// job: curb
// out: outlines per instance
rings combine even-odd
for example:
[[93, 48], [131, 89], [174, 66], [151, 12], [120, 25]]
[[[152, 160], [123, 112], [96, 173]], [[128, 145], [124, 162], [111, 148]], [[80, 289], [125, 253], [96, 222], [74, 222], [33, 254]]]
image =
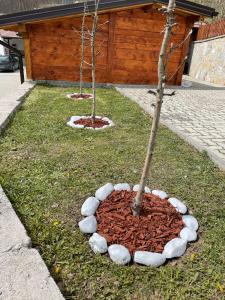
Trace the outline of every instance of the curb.
[[0, 107], [2, 108], [0, 114], [0, 134], [2, 133], [11, 119], [14, 115], [17, 110], [19, 109], [26, 98], [35, 86], [36, 84], [35, 82], [29, 81], [31, 82], [26, 82], [22, 84], [19, 88], [16, 89], [16, 91], [4, 97], [4, 100], [0, 102]]

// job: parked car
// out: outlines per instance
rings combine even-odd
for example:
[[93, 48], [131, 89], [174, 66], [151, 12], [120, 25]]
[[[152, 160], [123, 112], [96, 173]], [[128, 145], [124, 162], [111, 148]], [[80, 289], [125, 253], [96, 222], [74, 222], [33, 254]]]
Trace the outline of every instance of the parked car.
[[0, 56], [0, 71], [12, 71], [14, 72], [15, 70], [19, 69], [19, 62], [17, 57], [13, 56]]

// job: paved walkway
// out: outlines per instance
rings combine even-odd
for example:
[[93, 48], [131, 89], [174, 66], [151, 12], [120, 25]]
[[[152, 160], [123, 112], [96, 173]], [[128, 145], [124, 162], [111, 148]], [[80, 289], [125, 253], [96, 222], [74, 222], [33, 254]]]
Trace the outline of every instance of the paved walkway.
[[[20, 80], [20, 74], [18, 69], [16, 72], [0, 72], [0, 99], [1, 99], [16, 90], [21, 85]], [[24, 67], [24, 71], [25, 73], [25, 69]], [[26, 77], [26, 74], [25, 75]]]
[[[184, 139], [201, 151], [206, 150], [211, 158], [221, 169], [225, 170], [225, 87], [221, 87], [214, 85], [209, 85], [193, 82], [192, 80], [192, 87], [188, 88], [176, 88], [166, 91], [176, 90], [176, 95], [172, 97], [165, 97], [162, 109], [161, 122]], [[155, 101], [154, 95], [148, 94], [149, 86], [129, 86], [117, 85], [116, 89], [126, 96], [138, 103], [146, 112], [153, 114], [153, 107], [152, 105]]]
[[[0, 300], [62, 300], [64, 299], [57, 286], [50, 274], [45, 264], [37, 250], [31, 248], [31, 241], [27, 234], [25, 229], [17, 216], [3, 190], [0, 185]], [[4, 89], [0, 97], [0, 131], [3, 130], [13, 114], [18, 109], [29, 92], [35, 84], [27, 82], [20, 86], [10, 92], [10, 87], [12, 88], [13, 83], [11, 84], [6, 78], [5, 85], [1, 82], [1, 84]]]

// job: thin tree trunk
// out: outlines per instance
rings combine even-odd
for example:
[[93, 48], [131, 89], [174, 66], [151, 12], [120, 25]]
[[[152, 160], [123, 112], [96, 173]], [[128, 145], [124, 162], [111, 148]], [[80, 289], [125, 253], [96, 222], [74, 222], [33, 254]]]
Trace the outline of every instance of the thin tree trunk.
[[83, 93], [83, 69], [84, 59], [85, 43], [85, 30], [84, 25], [85, 27], [85, 22], [87, 6], [87, 1], [85, 1], [84, 4], [84, 8], [82, 22], [82, 26], [81, 31], [82, 29], [81, 38], [81, 55], [80, 72], [80, 95], [84, 94]]
[[168, 6], [166, 10], [167, 19], [164, 36], [160, 52], [158, 66], [158, 84], [156, 96], [156, 102], [152, 124], [149, 142], [143, 170], [140, 182], [139, 189], [133, 203], [132, 208], [134, 215], [139, 215], [141, 210], [142, 200], [145, 187], [150, 171], [155, 145], [157, 132], [158, 130], [161, 110], [163, 99], [165, 84], [165, 62], [166, 52], [170, 37], [172, 29], [174, 25], [174, 18], [175, 0], [169, 0]]
[[98, 12], [99, 0], [95, 0], [95, 10], [93, 19], [93, 23], [91, 37], [91, 44], [92, 62], [92, 92], [93, 96], [92, 105], [92, 121], [93, 127], [95, 126], [96, 108], [96, 85], [95, 70], [96, 72], [95, 63], [95, 40], [97, 27], [98, 21]]

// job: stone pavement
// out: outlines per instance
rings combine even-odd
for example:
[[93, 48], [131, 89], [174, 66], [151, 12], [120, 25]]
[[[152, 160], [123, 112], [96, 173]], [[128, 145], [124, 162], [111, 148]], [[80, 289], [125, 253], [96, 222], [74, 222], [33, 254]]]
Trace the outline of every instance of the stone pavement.
[[[27, 234], [25, 229], [17, 216], [3, 190], [0, 185], [0, 300], [62, 300], [64, 299], [57, 286], [50, 274], [45, 264], [37, 250], [31, 248], [31, 241]], [[22, 103], [35, 84], [31, 82], [27, 82], [17, 88], [10, 94], [10, 90], [6, 88], [4, 96], [0, 97], [0, 131], [2, 131], [12, 116]]]
[[[175, 87], [165, 91], [169, 91], [176, 90], [176, 95], [172, 97], [165, 96], [161, 116], [161, 122], [181, 137], [201, 151], [205, 150], [213, 161], [223, 170], [225, 170], [225, 87], [215, 85], [203, 84], [195, 81], [190, 78], [186, 77], [187, 80], [192, 82], [192, 87], [189, 88]], [[116, 89], [124, 95], [136, 102], [148, 113], [152, 115], [154, 109], [152, 105], [155, 101], [154, 95], [147, 94], [147, 91], [151, 88], [148, 86], [141, 86], [117, 85]]]

